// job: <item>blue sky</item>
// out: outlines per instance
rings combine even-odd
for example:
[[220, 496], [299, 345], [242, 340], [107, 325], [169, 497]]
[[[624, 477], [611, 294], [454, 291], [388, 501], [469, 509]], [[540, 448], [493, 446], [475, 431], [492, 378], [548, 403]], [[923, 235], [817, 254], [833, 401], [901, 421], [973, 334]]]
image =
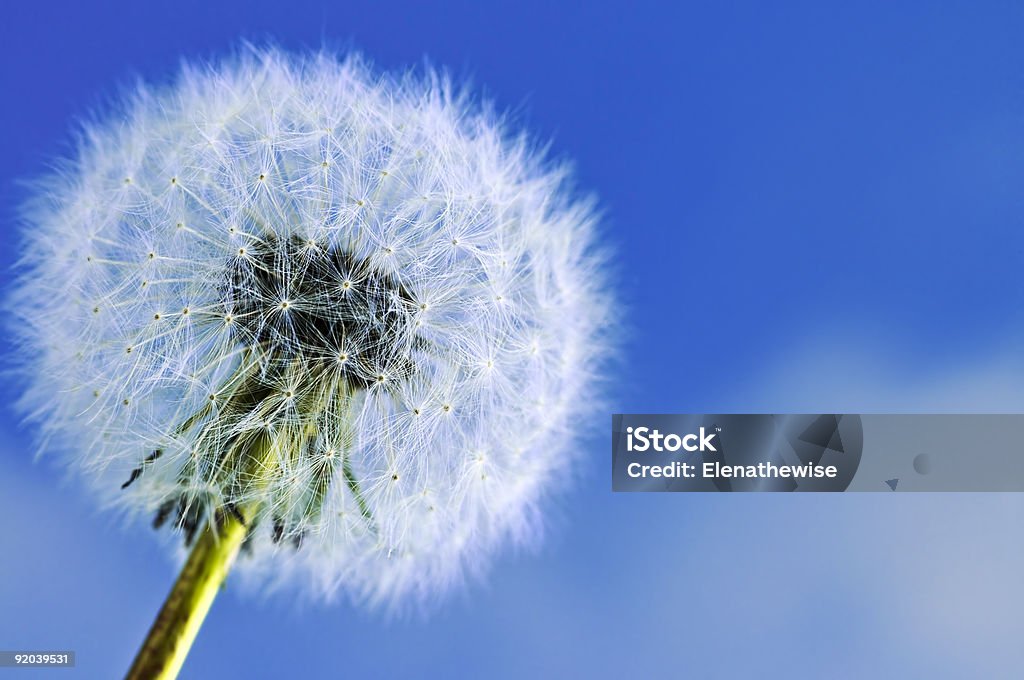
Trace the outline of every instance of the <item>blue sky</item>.
[[[433, 3], [177, 2], [168, 3], [6, 3], [0, 11], [0, 149], [0, 234], [12, 245], [21, 179], [30, 178], [68, 148], [76, 119], [98, 111], [132, 78], [166, 81], [182, 58], [221, 54], [245, 38], [293, 47], [357, 47], [384, 69], [431, 61], [470, 81], [564, 158], [574, 159], [580, 184], [602, 202], [626, 337], [608, 399], [618, 412], [1024, 411], [1024, 363], [1021, 359], [1024, 237], [1024, 7], [1005, 2], [883, 3]], [[185, 669], [185, 677], [260, 677], [302, 669], [309, 677], [666, 676], [726, 677], [754, 673], [812, 677], [1018, 675], [1024, 625], [1013, 604], [1022, 600], [1024, 502], [1018, 495], [857, 495], [802, 498], [610, 494], [606, 418], [588, 423], [581, 477], [553, 511], [547, 538], [535, 553], [503, 555], [485, 582], [471, 584], [427, 619], [393, 620], [349, 605], [303, 606], [230, 588], [219, 598]], [[124, 671], [174, 576], [174, 564], [153, 532], [105, 516], [52, 457], [33, 464], [31, 437], [6, 407], [0, 415], [0, 648], [59, 647], [78, 651], [77, 678], [115, 677]], [[7, 286], [15, 252], [0, 250], [0, 283]], [[0, 398], [10, 404], [18, 386], [2, 384]]]

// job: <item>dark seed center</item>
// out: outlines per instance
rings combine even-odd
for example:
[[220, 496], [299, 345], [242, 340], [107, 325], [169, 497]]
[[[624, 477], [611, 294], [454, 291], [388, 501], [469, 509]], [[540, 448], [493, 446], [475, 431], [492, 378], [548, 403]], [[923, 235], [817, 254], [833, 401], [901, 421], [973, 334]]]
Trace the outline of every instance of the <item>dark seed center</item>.
[[370, 387], [381, 374], [404, 376], [412, 371], [410, 355], [414, 333], [414, 314], [418, 306], [412, 296], [394, 276], [347, 251], [296, 237], [285, 240], [265, 235], [261, 240], [246, 246], [230, 264], [223, 296], [225, 316], [232, 318], [231, 331], [240, 343], [253, 347], [259, 347], [280, 359], [309, 358], [336, 361], [339, 355], [347, 355], [344, 365], [345, 376], [351, 387]]

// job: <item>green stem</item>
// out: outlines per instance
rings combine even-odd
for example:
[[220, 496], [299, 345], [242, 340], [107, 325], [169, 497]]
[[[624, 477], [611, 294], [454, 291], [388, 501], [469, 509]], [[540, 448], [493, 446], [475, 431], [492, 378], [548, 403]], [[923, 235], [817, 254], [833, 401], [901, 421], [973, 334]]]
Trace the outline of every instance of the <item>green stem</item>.
[[[191, 551], [185, 564], [154, 622], [127, 675], [125, 680], [171, 680], [177, 676], [201, 626], [213, 602], [232, 566], [258, 512], [260, 504], [253, 502], [235, 512], [219, 512], [212, 515]], [[237, 443], [245, 459], [245, 468], [248, 472], [245, 492], [263, 488], [275, 469], [275, 445], [268, 435], [261, 435], [246, 444]]]
[[235, 517], [229, 516], [217, 526], [213, 522], [203, 530], [179, 576], [152, 626], [127, 675], [127, 680], [162, 680], [176, 678], [214, 599], [232, 566], [247, 532], [246, 526]]

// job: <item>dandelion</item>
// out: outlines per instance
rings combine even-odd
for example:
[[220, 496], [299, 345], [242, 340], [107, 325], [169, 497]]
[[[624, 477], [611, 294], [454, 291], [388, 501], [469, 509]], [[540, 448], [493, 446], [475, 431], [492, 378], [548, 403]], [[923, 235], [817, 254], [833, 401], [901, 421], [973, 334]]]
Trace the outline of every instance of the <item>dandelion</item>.
[[140, 88], [116, 117], [86, 126], [76, 157], [40, 183], [27, 212], [22, 276], [9, 301], [16, 316], [27, 385], [23, 405], [49, 445], [71, 453], [69, 459], [91, 479], [102, 501], [178, 533], [192, 552], [132, 671], [134, 677], [174, 676], [223, 578], [233, 565], [267, 587], [293, 584], [319, 597], [338, 594], [390, 606], [442, 592], [467, 572], [479, 572], [499, 544], [529, 539], [538, 525], [540, 502], [572, 460], [572, 424], [592, 402], [595, 367], [601, 364], [610, 297], [594, 247], [592, 209], [572, 196], [565, 168], [549, 166], [523, 137], [510, 138], [498, 120], [436, 74], [381, 76], [356, 57], [303, 56], [256, 49], [208, 67], [186, 66], [174, 84], [163, 89]]

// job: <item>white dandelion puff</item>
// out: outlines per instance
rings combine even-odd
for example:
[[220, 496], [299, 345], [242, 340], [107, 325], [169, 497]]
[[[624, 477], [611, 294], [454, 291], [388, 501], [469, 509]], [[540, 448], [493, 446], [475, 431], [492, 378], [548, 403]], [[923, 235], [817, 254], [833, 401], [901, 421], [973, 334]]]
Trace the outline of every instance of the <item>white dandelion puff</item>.
[[522, 137], [510, 137], [496, 118], [460, 94], [439, 74], [392, 76], [375, 73], [357, 57], [291, 56], [275, 50], [255, 50], [209, 67], [186, 66], [172, 87], [139, 90], [116, 117], [85, 126], [77, 156], [37, 184], [36, 197], [27, 212], [22, 273], [12, 297], [27, 384], [24, 406], [52, 448], [61, 448], [92, 479], [101, 499], [193, 538], [205, 525], [252, 507], [241, 568], [272, 585], [299, 582], [317, 594], [345, 593], [385, 604], [424, 597], [481, 568], [500, 543], [528, 538], [540, 513], [538, 504], [570, 466], [575, 421], [592, 407], [596, 368], [602, 367], [610, 298], [595, 242], [592, 206], [574, 197], [565, 168], [552, 166]]

